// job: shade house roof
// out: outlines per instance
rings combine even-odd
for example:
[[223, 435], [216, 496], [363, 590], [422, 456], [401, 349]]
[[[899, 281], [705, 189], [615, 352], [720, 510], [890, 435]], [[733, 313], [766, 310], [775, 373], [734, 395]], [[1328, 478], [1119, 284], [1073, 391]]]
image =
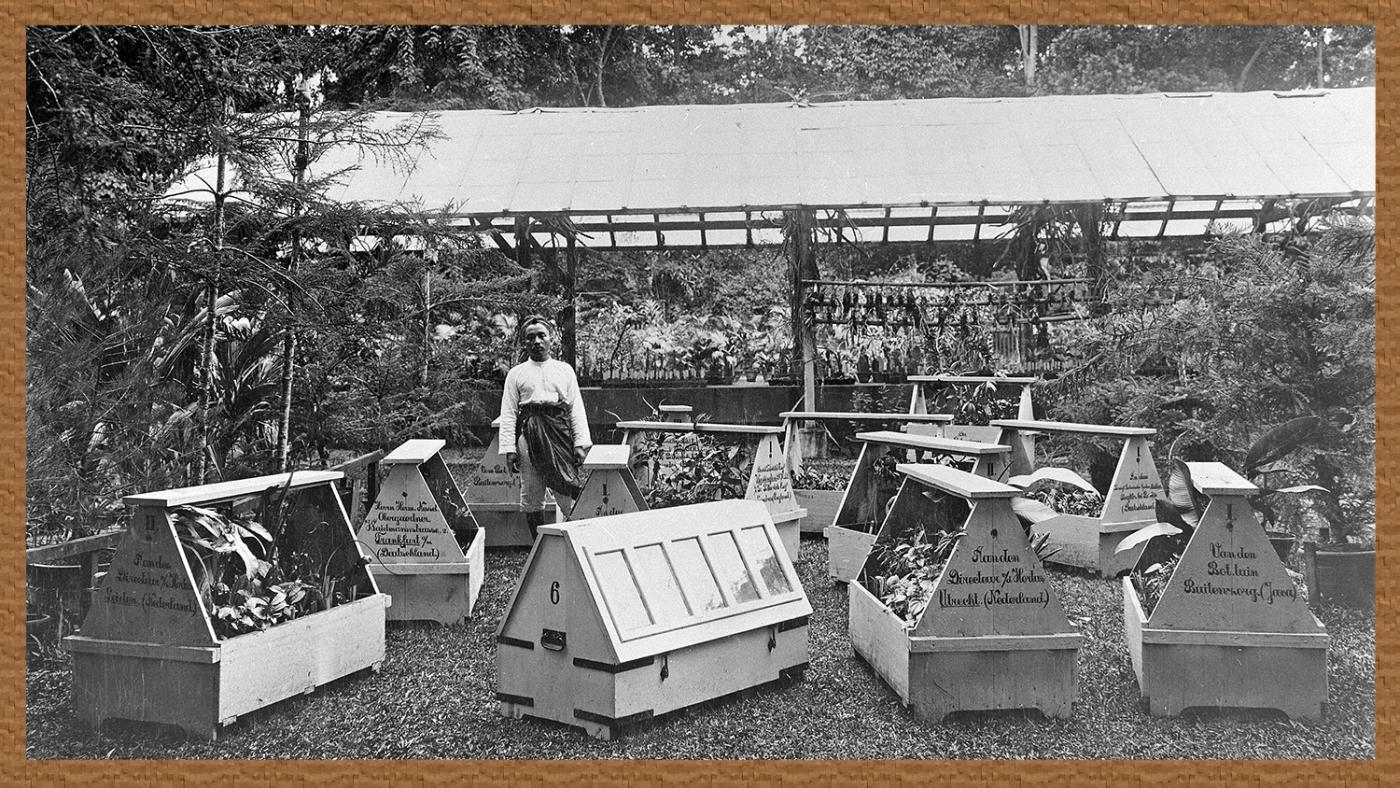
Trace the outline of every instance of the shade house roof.
[[[409, 204], [506, 230], [512, 217], [565, 216], [578, 224], [595, 246], [734, 245], [773, 242], [782, 210], [800, 207], [840, 213], [849, 227], [876, 228], [880, 240], [961, 240], [988, 236], [1019, 205], [1102, 203], [1117, 219], [1116, 233], [1131, 236], [1200, 234], [1209, 222], [1268, 222], [1282, 201], [1312, 200], [1367, 211], [1375, 192], [1375, 95], [1371, 87], [1295, 93], [1276, 92], [965, 98], [814, 104], [767, 104], [447, 111], [434, 113], [438, 137], [415, 152], [413, 166], [394, 166], [348, 146], [330, 150], [312, 166], [325, 173], [352, 167], [328, 195], [338, 200]], [[214, 180], [212, 163], [170, 190], [188, 196]], [[407, 114], [383, 112], [371, 120], [382, 128], [405, 120]]]

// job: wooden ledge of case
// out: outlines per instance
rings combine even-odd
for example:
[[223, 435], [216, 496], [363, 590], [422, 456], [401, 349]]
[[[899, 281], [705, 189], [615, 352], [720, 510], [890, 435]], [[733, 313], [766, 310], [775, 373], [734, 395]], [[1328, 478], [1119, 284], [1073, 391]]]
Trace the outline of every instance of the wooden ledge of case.
[[720, 424], [705, 422], [695, 423], [681, 422], [631, 421], [617, 422], [617, 429], [643, 431], [697, 433], [705, 432], [718, 433], [733, 433], [763, 435], [781, 435], [784, 430], [779, 426]]
[[627, 469], [630, 459], [631, 447], [627, 445], [594, 445], [589, 451], [582, 465], [583, 469]]
[[[285, 488], [289, 490], [299, 490], [318, 485], [343, 480], [345, 473], [337, 471], [303, 470], [285, 474], [275, 474], [244, 479], [131, 495], [123, 498], [123, 503], [128, 506], [153, 505], [163, 507], [221, 502], [271, 492], [276, 493]], [[291, 485], [287, 484], [289, 474], [292, 478]]]
[[786, 411], [779, 414], [780, 418], [789, 419], [875, 421], [899, 421], [911, 423], [951, 423], [954, 417], [949, 414], [874, 413], [858, 412]]
[[913, 653], [1048, 650], [1073, 650], [1079, 647], [1084, 637], [1078, 633], [1069, 633], [1030, 635], [959, 636], [948, 637], [940, 636], [910, 636], [909, 641], [909, 651]]
[[962, 470], [939, 464], [924, 464], [902, 463], [896, 465], [895, 471], [924, 484], [967, 499], [1010, 498], [1020, 495], [1021, 491], [1016, 488]]
[[88, 637], [81, 635], [71, 635], [63, 638], [63, 645], [70, 652], [132, 657], [204, 664], [212, 664], [220, 662], [220, 648], [216, 646], [188, 646], [132, 641], [121, 641]]
[[1130, 437], [1155, 435], [1156, 430], [1148, 428], [1128, 427], [1035, 420], [1002, 419], [990, 421], [991, 426], [1013, 429], [1020, 431], [1032, 431], [1093, 434]]
[[372, 563], [368, 567], [371, 574], [392, 576], [397, 575], [450, 574], [464, 574], [470, 572], [470, 561], [460, 562], [412, 562], [388, 563], [384, 564]]
[[891, 446], [899, 448], [931, 450], [951, 454], [977, 456], [1006, 453], [1010, 452], [1011, 448], [1005, 445], [912, 434], [894, 431], [886, 430], [856, 433], [855, 437], [857, 441]]
[[1038, 378], [1030, 377], [1004, 377], [982, 376], [956, 376], [934, 375], [909, 375], [906, 380], [911, 383], [955, 383], [959, 384], [972, 383], [1007, 383], [1021, 385], [1029, 385], [1035, 383]]
[[1222, 463], [1218, 462], [1186, 462], [1193, 486], [1200, 492], [1207, 495], [1236, 495], [1251, 496], [1260, 492], [1257, 487]]
[[422, 464], [430, 459], [445, 447], [447, 441], [439, 439], [409, 439], [386, 455], [380, 460], [381, 464]]

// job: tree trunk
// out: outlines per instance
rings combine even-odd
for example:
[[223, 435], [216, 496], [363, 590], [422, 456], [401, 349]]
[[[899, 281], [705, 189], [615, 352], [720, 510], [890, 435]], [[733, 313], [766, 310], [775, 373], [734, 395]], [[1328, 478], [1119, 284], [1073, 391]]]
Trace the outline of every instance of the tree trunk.
[[[283, 354], [280, 386], [282, 398], [282, 408], [279, 423], [276, 453], [278, 473], [289, 470], [291, 417], [298, 339], [295, 323], [295, 289], [289, 281], [285, 295], [288, 311], [288, 324], [284, 338]], [[301, 194], [309, 161], [309, 149], [307, 128], [309, 117], [309, 101], [304, 93], [298, 93], [296, 100], [299, 114], [298, 131], [298, 146], [293, 175], [296, 193], [293, 209], [293, 221], [301, 216], [303, 205]], [[295, 228], [291, 234], [291, 244], [288, 261], [288, 278], [296, 276], [302, 251], [300, 231]]]
[[197, 439], [194, 477], [191, 481], [195, 484], [205, 484], [209, 462], [208, 454], [210, 445], [208, 412], [212, 396], [215, 359], [214, 347], [217, 322], [216, 312], [225, 237], [224, 217], [225, 185], [227, 160], [225, 152], [221, 150], [217, 157], [216, 181], [214, 199], [214, 272], [208, 283], [205, 302], [206, 311], [204, 333], [201, 344], [199, 388], [196, 415]]
[[596, 91], [598, 99], [598, 106], [607, 107], [603, 87], [603, 76], [608, 48], [614, 31], [614, 26], [607, 26], [604, 31], [603, 38], [601, 43], [595, 76]]
[[420, 367], [418, 373], [418, 385], [425, 388], [429, 383], [430, 362], [432, 343], [433, 325], [431, 315], [431, 268], [427, 265], [428, 261], [425, 258], [425, 267], [422, 275], [423, 317], [422, 350]]

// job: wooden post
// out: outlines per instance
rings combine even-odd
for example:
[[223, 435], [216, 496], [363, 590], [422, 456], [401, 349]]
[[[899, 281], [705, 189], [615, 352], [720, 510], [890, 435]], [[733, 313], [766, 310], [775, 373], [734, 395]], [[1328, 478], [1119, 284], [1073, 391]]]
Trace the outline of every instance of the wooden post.
[[566, 237], [566, 266], [563, 284], [563, 296], [565, 304], [561, 317], [561, 359], [571, 366], [577, 366], [576, 337], [576, 296], [579, 256], [575, 235], [571, 230]]
[[790, 301], [793, 361], [801, 366], [803, 377], [804, 407], [809, 410], [819, 410], [819, 404], [816, 399], [816, 361], [815, 337], [811, 327], [804, 318], [803, 309], [805, 294], [804, 279], [815, 279], [819, 276], [815, 256], [813, 233], [814, 224], [811, 213], [805, 210], [789, 212], [788, 223], [793, 257], [791, 262], [792, 290]]

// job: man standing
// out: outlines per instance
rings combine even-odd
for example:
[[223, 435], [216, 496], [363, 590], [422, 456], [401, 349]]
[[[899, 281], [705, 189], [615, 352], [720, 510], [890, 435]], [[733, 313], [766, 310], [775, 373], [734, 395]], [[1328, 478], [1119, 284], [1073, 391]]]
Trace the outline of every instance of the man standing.
[[553, 490], [563, 511], [568, 512], [581, 487], [579, 468], [591, 443], [586, 415], [574, 369], [566, 363], [550, 358], [552, 335], [549, 320], [533, 314], [522, 323], [524, 343], [528, 359], [509, 370], [505, 381], [499, 423], [500, 446], [509, 470], [522, 475], [521, 502], [532, 539], [545, 521], [544, 491], [546, 486]]

